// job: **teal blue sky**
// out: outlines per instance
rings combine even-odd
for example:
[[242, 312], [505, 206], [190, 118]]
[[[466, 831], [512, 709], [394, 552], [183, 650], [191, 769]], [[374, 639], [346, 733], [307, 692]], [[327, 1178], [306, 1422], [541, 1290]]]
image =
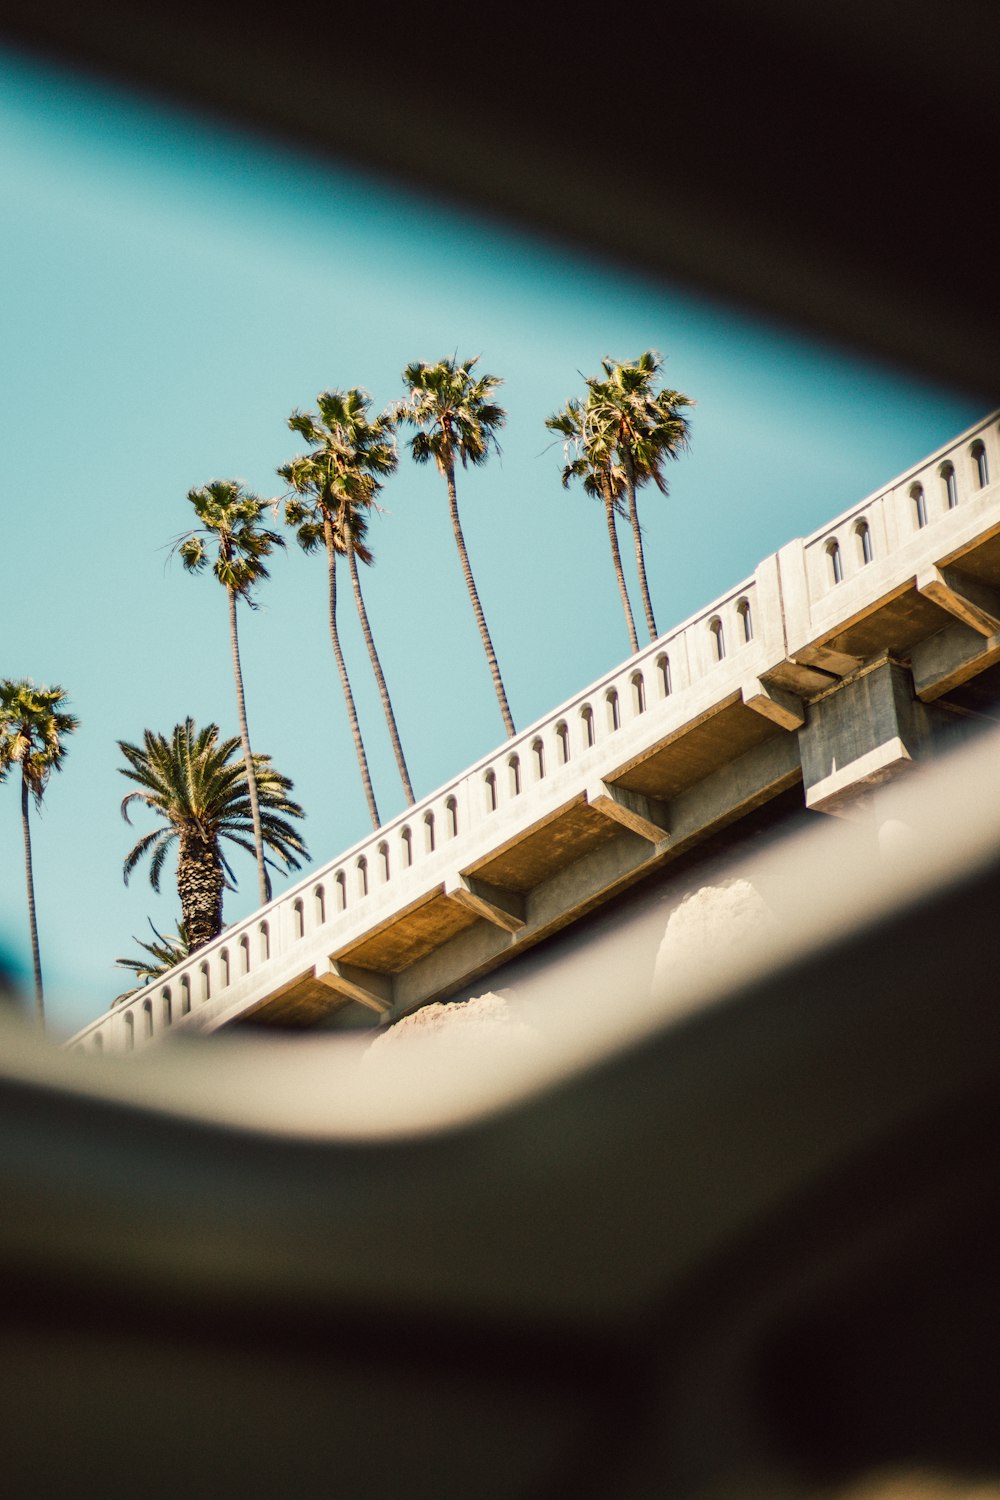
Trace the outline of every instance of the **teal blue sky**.
[[[119, 739], [138, 740], [145, 727], [166, 731], [187, 714], [236, 732], [224, 593], [210, 578], [193, 579], [168, 562], [169, 544], [190, 522], [186, 490], [216, 477], [238, 477], [268, 497], [281, 491], [274, 469], [300, 449], [285, 419], [326, 387], [365, 386], [379, 408], [400, 396], [403, 364], [456, 352], [504, 378], [503, 460], [461, 477], [459, 495], [470, 553], [519, 729], [623, 658], [628, 649], [599, 507], [559, 485], [560, 454], [542, 425], [607, 354], [626, 359], [651, 346], [667, 355], [666, 380], [695, 399], [691, 452], [671, 468], [671, 497], [644, 496], [642, 512], [653, 601], [664, 630], [749, 574], [760, 559], [792, 537], [806, 534], [984, 414], [959, 397], [771, 328], [738, 312], [232, 131], [0, 52], [0, 120], [4, 269], [0, 295], [0, 499], [4, 516], [2, 674], [65, 686], [82, 723], [34, 829], [39, 924], [52, 1033], [63, 1036], [99, 1013], [126, 982], [113, 963], [152, 920], [167, 930], [178, 914], [170, 880], [157, 898], [141, 872], [124, 888], [120, 863], [134, 836], [120, 819]], [[378, 564], [365, 578], [366, 594], [418, 797], [499, 742], [503, 731], [455, 556], [440, 478], [403, 457], [371, 528]], [[291, 545], [241, 626], [252, 739], [294, 780], [315, 862], [329, 859], [369, 830], [325, 627], [323, 566]], [[341, 623], [384, 818], [400, 810], [403, 800], [347, 596]], [[27, 939], [17, 790], [0, 789], [0, 944], [26, 959]], [[233, 921], [255, 905], [254, 869], [245, 859], [225, 916]]]

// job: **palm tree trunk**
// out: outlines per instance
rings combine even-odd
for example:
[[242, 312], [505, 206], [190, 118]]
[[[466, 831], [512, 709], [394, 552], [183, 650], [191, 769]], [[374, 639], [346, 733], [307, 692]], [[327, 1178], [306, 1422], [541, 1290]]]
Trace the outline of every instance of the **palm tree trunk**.
[[657, 638], [657, 632], [646, 575], [643, 548], [637, 510], [634, 468], [631, 454], [625, 446], [622, 450], [623, 467], [625, 472], [629, 517], [633, 535], [637, 570], [646, 623], [651, 642]]
[[32, 949], [37, 1020], [39, 1026], [43, 1031], [45, 1026], [43, 989], [36, 915], [29, 819], [29, 791], [27, 778], [22, 774], [21, 803], [29, 925]]
[[194, 831], [181, 830], [177, 873], [177, 887], [181, 908], [183, 926], [189, 940], [189, 951], [193, 952], [218, 936], [222, 929], [223, 872], [219, 851]]
[[506, 696], [496, 657], [472, 573], [459, 516], [453, 463], [449, 463], [445, 471], [453, 532], [459, 553], [462, 570], [483, 644], [507, 736], [512, 738], [516, 732]]
[[349, 527], [345, 527], [347, 554], [355, 601], [360, 623], [379, 691], [380, 697], [407, 803], [412, 806], [415, 800], [387, 687], [373, 638], [361, 589], [356, 556]]
[[373, 826], [376, 830], [381, 826], [354, 700], [342, 651], [336, 621], [336, 554], [332, 520], [324, 513], [324, 536], [328, 558], [329, 620], [331, 640], [339, 674], [366, 799]]
[[271, 885], [264, 858], [263, 841], [256, 776], [252, 756], [247, 721], [238, 639], [235, 589], [227, 588], [229, 607], [231, 645], [237, 698], [237, 707], [241, 742], [246, 770], [260, 891], [261, 905], [267, 904], [271, 898]]
[[627, 624], [632, 653], [636, 653], [639, 648], [637, 634], [623, 570], [616, 529], [613, 501], [610, 494], [604, 494], [604, 501], [608, 531], [614, 567]]

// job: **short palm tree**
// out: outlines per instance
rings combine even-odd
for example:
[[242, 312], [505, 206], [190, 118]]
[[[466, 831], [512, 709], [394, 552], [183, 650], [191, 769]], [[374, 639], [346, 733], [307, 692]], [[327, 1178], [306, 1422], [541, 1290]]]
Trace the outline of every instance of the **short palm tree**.
[[[118, 745], [127, 763], [120, 772], [139, 787], [125, 796], [120, 809], [127, 823], [132, 802], [141, 802], [162, 820], [162, 826], [140, 837], [126, 856], [123, 871], [126, 884], [143, 857], [150, 856], [149, 879], [154, 890], [159, 891], [164, 862], [174, 843], [178, 846], [177, 883], [184, 931], [192, 952], [221, 932], [223, 888], [236, 884], [221, 847], [228, 841], [252, 855], [256, 854], [249, 779], [237, 736], [220, 741], [218, 725], [211, 724], [199, 730], [189, 717], [167, 737], [145, 729], [141, 746], [122, 741]], [[253, 760], [263, 843], [284, 869], [300, 869], [299, 857], [309, 858], [302, 838], [288, 819], [303, 817], [302, 808], [289, 797], [293, 783], [274, 769], [268, 756], [256, 753]]]
[[66, 709], [67, 695], [61, 687], [37, 687], [28, 679], [14, 680], [0, 680], [0, 771], [3, 775], [14, 766], [19, 766], [21, 773], [21, 809], [29, 924], [33, 959], [35, 992], [38, 1023], [44, 1028], [44, 995], [36, 914], [28, 801], [33, 800], [37, 810], [41, 809], [44, 793], [52, 772], [61, 769], [65, 753], [64, 739], [78, 728], [79, 720]]
[[[153, 942], [145, 942], [137, 938], [133, 939], [146, 957], [120, 957], [115, 959], [116, 966], [131, 970], [136, 980], [143, 985], [161, 977], [188, 956], [190, 947], [183, 923], [179, 923], [174, 934], [161, 934], [151, 920], [147, 919], [153, 934]], [[137, 984], [111, 1001], [112, 1006], [118, 1005], [134, 994], [141, 985]]]
[[637, 488], [652, 481], [663, 494], [669, 493], [664, 471], [666, 460], [677, 458], [689, 445], [689, 422], [683, 411], [695, 403], [686, 395], [666, 388], [657, 391], [654, 386], [664, 361], [656, 350], [646, 350], [634, 361], [601, 360], [605, 379], [588, 378], [588, 395], [585, 408], [587, 435], [584, 446], [595, 443], [601, 448], [614, 448], [621, 465], [634, 546], [639, 585], [650, 640], [656, 640], [657, 632], [648, 585], [636, 499]]
[[392, 706], [365, 605], [357, 566], [359, 560], [370, 565], [374, 556], [365, 544], [368, 511], [374, 508], [383, 479], [394, 473], [397, 463], [391, 423], [384, 415], [369, 421], [370, 395], [353, 387], [349, 391], [328, 390], [317, 396], [318, 413], [292, 412], [287, 425], [306, 439], [312, 451], [279, 468], [278, 474], [296, 493], [286, 504], [286, 521], [295, 528], [303, 550], [312, 551], [322, 542], [327, 556], [330, 632], [370, 814], [376, 828], [379, 821], [361, 734], [336, 625], [336, 561], [338, 554], [346, 556], [356, 606], [406, 799], [412, 805], [414, 796]]
[[226, 590], [229, 610], [230, 640], [236, 691], [238, 718], [250, 804], [261, 904], [270, 900], [271, 887], [266, 864], [254, 760], [250, 745], [237, 628], [237, 601], [241, 598], [254, 609], [253, 588], [269, 575], [264, 561], [275, 548], [285, 546], [283, 537], [260, 524], [268, 503], [233, 480], [218, 480], [190, 490], [187, 498], [194, 507], [200, 526], [176, 542], [175, 549], [187, 570], [198, 573], [209, 564], [209, 543], [214, 544], [213, 573]]
[[566, 462], [562, 471], [562, 484], [567, 488], [574, 477], [580, 479], [587, 494], [599, 499], [603, 503], [614, 569], [633, 653], [638, 651], [638, 640], [633, 613], [624, 574], [616, 529], [616, 517], [625, 514], [621, 499], [625, 487], [623, 470], [617, 460], [614, 447], [601, 442], [600, 434], [594, 434], [589, 443], [584, 408], [579, 400], [570, 400], [562, 411], [546, 419], [546, 427], [563, 437]]
[[465, 582], [473, 609], [507, 735], [514, 736], [515, 728], [488, 628], [471, 569], [458, 510], [455, 470], [456, 459], [460, 459], [463, 466], [485, 464], [491, 449], [499, 451], [496, 433], [506, 422], [506, 413], [492, 398], [502, 380], [492, 375], [473, 376], [478, 356], [459, 363], [456, 356], [431, 364], [416, 361], [405, 368], [402, 378], [410, 394], [394, 408], [395, 418], [417, 429], [409, 444], [414, 461], [422, 464], [433, 458], [446, 483], [452, 527]]

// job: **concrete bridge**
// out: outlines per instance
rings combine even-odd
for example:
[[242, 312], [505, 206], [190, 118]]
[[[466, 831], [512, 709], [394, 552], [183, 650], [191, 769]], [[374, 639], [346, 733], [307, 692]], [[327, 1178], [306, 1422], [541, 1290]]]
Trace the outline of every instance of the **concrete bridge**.
[[805, 808], [843, 816], [862, 805], [866, 795], [995, 711], [1000, 693], [1000, 578], [1000, 414], [995, 413], [812, 536], [790, 542], [736, 587], [438, 790], [78, 1033], [68, 1045], [88, 1053], [136, 1050], [179, 1028], [209, 1032], [248, 1020], [286, 1025], [389, 1020], [459, 991], [696, 848], [701, 842], [797, 786]]

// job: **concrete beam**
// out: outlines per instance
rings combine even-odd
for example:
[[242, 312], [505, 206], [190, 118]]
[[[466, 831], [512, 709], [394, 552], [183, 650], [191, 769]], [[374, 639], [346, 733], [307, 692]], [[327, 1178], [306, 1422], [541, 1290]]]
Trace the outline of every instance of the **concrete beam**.
[[960, 573], [950, 567], [941, 568], [933, 566], [917, 575], [916, 585], [918, 592], [931, 600], [982, 636], [988, 638], [1000, 632], [1000, 592]]
[[742, 686], [741, 694], [744, 704], [780, 727], [790, 731], [800, 728], [805, 723], [805, 711], [801, 699], [779, 687], [766, 685], [759, 678], [753, 678]]
[[664, 844], [668, 837], [666, 806], [657, 800], [629, 791], [622, 787], [602, 780], [587, 786], [586, 801], [594, 810], [655, 845]]
[[1000, 660], [1000, 631], [986, 638], [970, 625], [955, 623], [914, 646], [911, 653], [912, 671], [915, 692], [921, 701], [930, 702], [959, 686]]
[[525, 903], [527, 922], [514, 934], [485, 921], [466, 928], [441, 947], [419, 959], [396, 977], [394, 1015], [404, 1015], [430, 1000], [443, 999], [484, 978], [506, 962], [577, 919], [663, 862], [648, 841], [622, 829], [620, 835], [564, 868], [533, 889]]
[[525, 925], [525, 900], [521, 893], [501, 888], [470, 875], [464, 875], [459, 872], [445, 882], [445, 894], [448, 898], [509, 933], [518, 933]]
[[784, 735], [767, 740], [678, 795], [670, 804], [671, 831], [670, 852], [675, 853], [696, 844], [708, 834], [731, 823], [802, 780], [802, 774], [798, 736]]
[[381, 1015], [392, 1009], [394, 1000], [394, 979], [392, 975], [335, 960], [328, 959], [315, 965], [314, 979], [339, 993], [358, 1002]]
[[802, 779], [796, 736], [786, 735], [769, 739], [670, 801], [671, 836], [655, 844], [622, 825], [620, 834], [557, 872], [534, 888], [525, 902], [526, 925], [513, 935], [485, 922], [475, 924], [395, 976], [395, 1015], [405, 1014], [427, 1002], [457, 993], [624, 890], [654, 870], [664, 868], [676, 853], [697, 844], [703, 836], [726, 825]]
[[862, 664], [861, 658], [841, 652], [822, 644], [811, 644], [795, 652], [790, 659], [796, 664], [815, 667], [836, 678], [842, 678], [855, 672]]

